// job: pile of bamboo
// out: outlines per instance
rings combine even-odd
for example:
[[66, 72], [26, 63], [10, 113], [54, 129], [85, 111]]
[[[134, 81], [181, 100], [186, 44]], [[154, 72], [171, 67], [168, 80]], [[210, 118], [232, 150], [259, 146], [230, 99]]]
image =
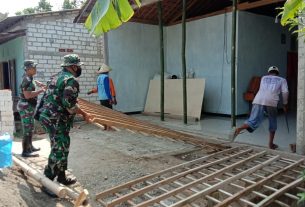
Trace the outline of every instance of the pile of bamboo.
[[[14, 163], [20, 167], [24, 173], [26, 175], [30, 177], [48, 189], [55, 194], [60, 198], [63, 198], [68, 197], [72, 199], [75, 207], [86, 206], [90, 206], [88, 202], [88, 198], [89, 192], [85, 189], [84, 189], [80, 192], [78, 192], [66, 186], [60, 185], [60, 184], [49, 179], [42, 174], [40, 170], [38, 170], [36, 164], [35, 165], [33, 161], [32, 166], [29, 165], [29, 160], [25, 161], [24, 159], [13, 156], [13, 159]], [[36, 167], [35, 169], [33, 166], [34, 164]]]
[[143, 132], [148, 134], [162, 137], [166, 137], [174, 139], [179, 140], [209, 149], [216, 151], [222, 150], [226, 148], [225, 146], [218, 144], [208, 142], [201, 137], [192, 135], [185, 133], [176, 131], [169, 129], [156, 125], [150, 123], [145, 121], [141, 121], [124, 114], [96, 104], [87, 101], [82, 99], [78, 99], [78, 103], [81, 109], [88, 113], [89, 113], [93, 116], [92, 122], [100, 125], [104, 125], [118, 127], [133, 130], [131, 131]]

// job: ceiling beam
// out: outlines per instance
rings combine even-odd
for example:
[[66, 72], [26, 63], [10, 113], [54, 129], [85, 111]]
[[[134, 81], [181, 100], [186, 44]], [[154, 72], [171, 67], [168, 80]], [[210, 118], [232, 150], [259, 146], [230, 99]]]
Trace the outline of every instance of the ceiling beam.
[[[182, 17], [182, 7], [180, 11], [180, 9], [176, 10], [178, 11], [173, 14], [175, 15], [172, 15], [172, 18], [169, 23], [175, 22], [175, 21], [181, 17]], [[198, 0], [194, 0], [190, 2], [187, 6], [186, 11], [188, 11], [194, 4], [198, 2]]]
[[286, 0], [259, 0], [261, 1], [250, 2], [246, 2], [238, 4], [237, 9], [240, 10], [246, 10], [256, 8], [263, 6], [264, 6], [276, 3], [280, 3]]
[[130, 19], [129, 22], [134, 22], [141, 23], [145, 24], [158, 25], [158, 20], [145, 19], [139, 18], [134, 18], [134, 17]]
[[[239, 3], [237, 7], [238, 9], [239, 10], [247, 10], [264, 6], [272, 4], [284, 2], [286, 0], [258, 0], [260, 1], [250, 2]], [[231, 6], [224, 8], [224, 9], [213, 12], [206, 14], [190, 18], [189, 17], [186, 21], [188, 22], [204, 18], [217, 15], [218, 15], [233, 11], [232, 10], [232, 6]], [[167, 26], [175, 25], [181, 23], [180, 19], [179, 21], [173, 22], [166, 25]]]
[[159, 1], [163, 1], [161, 0], [142, 0], [141, 5], [141, 7], [140, 8], [135, 4], [133, 4], [131, 5], [134, 10], [136, 10], [146, 6], [148, 6], [148, 5], [157, 3]]

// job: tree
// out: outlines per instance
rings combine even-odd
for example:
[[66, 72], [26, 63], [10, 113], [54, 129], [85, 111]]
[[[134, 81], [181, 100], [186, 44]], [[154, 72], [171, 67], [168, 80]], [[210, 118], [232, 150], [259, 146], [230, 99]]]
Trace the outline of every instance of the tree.
[[0, 11], [0, 21], [4, 20], [6, 17], [7, 19], [8, 13], [1, 13]]
[[63, 10], [68, 9], [74, 9], [79, 8], [83, 5], [84, 1], [82, 0], [70, 0], [72, 1], [68, 0], [64, 0], [62, 7]]
[[51, 11], [52, 7], [52, 6], [48, 1], [44, 0], [40, 0], [38, 3], [38, 6], [31, 8], [31, 7], [23, 9], [22, 11], [19, 11], [14, 14], [18, 15], [24, 15], [36, 13], [46, 12]]
[[27, 9], [23, 9], [23, 11], [19, 11], [14, 14], [18, 15], [24, 15], [36, 13], [36, 12], [35, 8], [25, 8]]
[[41, 12], [45, 12], [52, 11], [52, 5], [46, 0], [40, 0], [37, 7], [36, 6], [36, 11], [37, 13]]

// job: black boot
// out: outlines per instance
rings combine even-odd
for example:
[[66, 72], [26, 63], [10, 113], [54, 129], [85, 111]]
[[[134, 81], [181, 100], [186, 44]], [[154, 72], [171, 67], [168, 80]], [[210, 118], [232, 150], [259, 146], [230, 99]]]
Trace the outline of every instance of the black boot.
[[32, 135], [29, 140], [31, 151], [32, 152], [40, 151], [40, 148], [35, 148], [32, 144]]
[[75, 184], [77, 180], [74, 178], [67, 178], [64, 171], [60, 171], [58, 175], [57, 180], [58, 182], [64, 185], [70, 185]]
[[29, 145], [29, 137], [24, 137], [22, 143], [22, 150], [23, 148], [21, 156], [24, 157], [37, 157], [40, 155], [36, 154], [32, 154], [31, 147]]

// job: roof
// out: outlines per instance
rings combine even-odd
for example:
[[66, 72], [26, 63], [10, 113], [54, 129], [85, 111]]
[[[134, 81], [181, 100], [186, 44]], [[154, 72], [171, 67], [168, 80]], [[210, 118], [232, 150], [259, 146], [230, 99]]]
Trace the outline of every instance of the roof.
[[78, 9], [73, 9], [69, 10], [55, 11], [41, 13], [37, 13], [33, 14], [23, 15], [8, 17], [0, 22], [0, 44], [15, 38], [21, 36], [25, 35], [25, 30], [20, 30], [20, 28], [17, 29], [19, 30], [10, 31], [10, 30], [13, 26], [26, 19], [29, 18], [45, 16], [49, 16], [58, 14], [62, 14], [70, 12], [73, 13], [75, 12], [76, 13], [80, 10]]
[[0, 35], [0, 44], [2, 44], [10, 40], [14, 39], [18, 37], [23, 36], [26, 34], [25, 30], [16, 30], [18, 31], [8, 32], [1, 32]]
[[[210, 16], [221, 14], [232, 10], [232, 0], [208, 0], [204, 1], [200, 0], [187, 0], [187, 9], [186, 13], [187, 17], [187, 21], [190, 21]], [[278, 13], [277, 8], [283, 6], [285, 0], [240, 0], [237, 9], [256, 13], [275, 17]], [[136, 6], [135, 8], [135, 13], [131, 21], [134, 22], [139, 22], [149, 24], [158, 24], [158, 11], [157, 4], [158, 0], [142, 0], [142, 6], [139, 10]], [[163, 10], [163, 21], [166, 26], [180, 23], [182, 15], [182, 0], [162, 0]], [[86, 19], [90, 13], [93, 7], [97, 0], [87, 0], [83, 7], [81, 9], [78, 16], [74, 20], [75, 23], [84, 23]]]

